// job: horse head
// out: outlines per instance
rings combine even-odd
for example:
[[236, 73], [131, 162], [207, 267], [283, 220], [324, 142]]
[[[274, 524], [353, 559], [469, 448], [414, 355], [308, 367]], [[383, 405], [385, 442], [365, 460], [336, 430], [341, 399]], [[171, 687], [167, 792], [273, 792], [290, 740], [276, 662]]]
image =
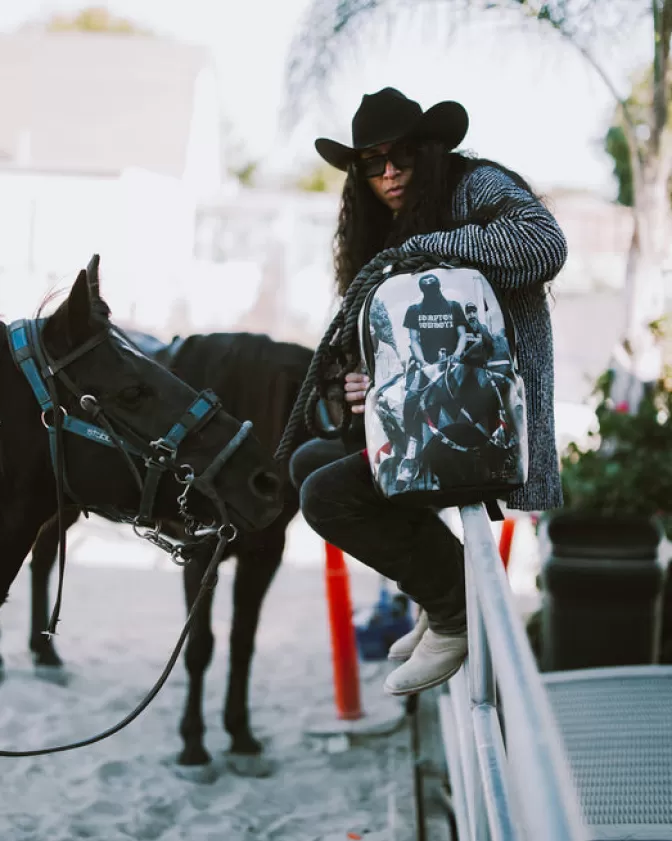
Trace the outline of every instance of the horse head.
[[[51, 430], [62, 428], [64, 464], [68, 493], [85, 508], [117, 511], [131, 519], [150, 498], [153, 519], [162, 520], [177, 519], [180, 513], [202, 523], [230, 520], [233, 525], [255, 530], [269, 525], [281, 509], [281, 482], [271, 457], [242, 423], [225, 413], [213, 393], [198, 393], [168, 370], [143, 354], [110, 320], [110, 309], [100, 294], [99, 259], [95, 254], [86, 270], [80, 272], [66, 301], [50, 316], [40, 322], [37, 339], [54, 409], [43, 413], [43, 423]], [[34, 330], [34, 322], [25, 322], [27, 331]]]

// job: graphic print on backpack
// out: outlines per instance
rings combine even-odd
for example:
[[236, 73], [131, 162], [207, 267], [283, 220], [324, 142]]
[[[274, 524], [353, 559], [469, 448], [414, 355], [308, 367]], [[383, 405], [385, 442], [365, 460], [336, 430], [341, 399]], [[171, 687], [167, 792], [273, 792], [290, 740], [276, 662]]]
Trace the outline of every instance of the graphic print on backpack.
[[515, 362], [515, 335], [511, 319], [485, 277], [475, 269], [439, 267], [414, 274], [391, 275], [371, 291], [359, 317], [362, 354], [373, 383], [366, 397], [365, 423], [368, 455], [375, 482], [383, 495], [406, 503], [452, 505], [502, 498], [524, 483], [527, 472], [527, 451], [524, 389]]

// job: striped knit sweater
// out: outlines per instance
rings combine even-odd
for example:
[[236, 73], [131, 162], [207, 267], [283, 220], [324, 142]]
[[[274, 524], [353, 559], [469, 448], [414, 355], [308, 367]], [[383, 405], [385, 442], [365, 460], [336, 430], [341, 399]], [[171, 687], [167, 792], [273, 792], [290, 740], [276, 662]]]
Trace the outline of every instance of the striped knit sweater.
[[[405, 250], [423, 249], [445, 257], [456, 258], [477, 268], [503, 293], [518, 335], [518, 363], [526, 390], [529, 456], [528, 481], [524, 487], [510, 495], [507, 505], [524, 510], [544, 510], [562, 506], [562, 497], [554, 428], [554, 377], [552, 329], [544, 284], [555, 277], [565, 262], [567, 251], [565, 238], [555, 219], [541, 203], [495, 166], [483, 165], [466, 174], [458, 186], [453, 199], [453, 211], [460, 228], [412, 237], [403, 246]], [[492, 215], [493, 205], [497, 212], [486, 225], [470, 223], [486, 207]]]

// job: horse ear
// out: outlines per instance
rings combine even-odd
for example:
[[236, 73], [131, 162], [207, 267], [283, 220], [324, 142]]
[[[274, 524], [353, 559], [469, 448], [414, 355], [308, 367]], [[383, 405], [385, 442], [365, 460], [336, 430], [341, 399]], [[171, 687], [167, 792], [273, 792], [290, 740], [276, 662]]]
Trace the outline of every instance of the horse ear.
[[69, 295], [66, 305], [68, 328], [68, 333], [75, 345], [84, 341], [91, 333], [92, 309], [92, 293], [88, 276], [88, 271], [81, 270], [78, 275]]
[[57, 355], [62, 355], [85, 341], [94, 333], [92, 303], [85, 269], [81, 270], [67, 298], [52, 315], [47, 318], [44, 330], [45, 339], [51, 344], [50, 350]]
[[93, 255], [86, 269], [86, 279], [91, 296], [92, 299], [100, 299], [100, 289], [99, 268], [100, 258], [98, 254], [93, 254]]

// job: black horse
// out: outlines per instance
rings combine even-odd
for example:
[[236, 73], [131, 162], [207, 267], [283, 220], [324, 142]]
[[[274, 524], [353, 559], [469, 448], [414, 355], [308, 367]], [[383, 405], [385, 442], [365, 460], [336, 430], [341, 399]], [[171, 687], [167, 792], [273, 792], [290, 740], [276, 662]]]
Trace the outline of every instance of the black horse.
[[[147, 353], [197, 389], [210, 388], [218, 395], [226, 410], [235, 416], [252, 420], [258, 439], [272, 452], [278, 444], [311, 360], [313, 351], [300, 345], [273, 341], [268, 336], [245, 333], [219, 333], [178, 338], [167, 346], [150, 336], [130, 332], [131, 336]], [[282, 511], [269, 527], [256, 532], [241, 530], [228, 555], [237, 558], [233, 597], [233, 615], [231, 628], [228, 688], [223, 713], [223, 723], [231, 738], [231, 766], [242, 773], [265, 774], [266, 764], [260, 757], [263, 748], [250, 731], [248, 703], [249, 676], [261, 604], [282, 558], [286, 528], [298, 510], [298, 495], [287, 482]], [[189, 681], [188, 695], [180, 729], [184, 745], [178, 761], [183, 766], [207, 766], [211, 760], [203, 742], [202, 698], [204, 675], [212, 656], [214, 641], [211, 625], [211, 593], [196, 618], [188, 639], [185, 658]], [[49, 574], [55, 557], [56, 531], [52, 528], [42, 530], [33, 548], [32, 572], [32, 616], [30, 644], [37, 665], [62, 666], [51, 639], [42, 634], [46, 619]], [[192, 606], [209, 553], [205, 551], [184, 567], [184, 584], [187, 609]]]
[[95, 254], [86, 271], [81, 271], [66, 301], [48, 318], [0, 324], [0, 588], [0, 604], [5, 602], [11, 584], [43, 525], [51, 523], [50, 532], [55, 537], [59, 496], [67, 511], [94, 510], [130, 523], [141, 511], [154, 522], [187, 516], [201, 523], [221, 522], [227, 515], [235, 526], [254, 529], [268, 526], [281, 510], [281, 482], [269, 452], [236, 420], [226, 413], [213, 395], [200, 394], [168, 370], [142, 354], [109, 320], [109, 308], [99, 294], [98, 258]]

